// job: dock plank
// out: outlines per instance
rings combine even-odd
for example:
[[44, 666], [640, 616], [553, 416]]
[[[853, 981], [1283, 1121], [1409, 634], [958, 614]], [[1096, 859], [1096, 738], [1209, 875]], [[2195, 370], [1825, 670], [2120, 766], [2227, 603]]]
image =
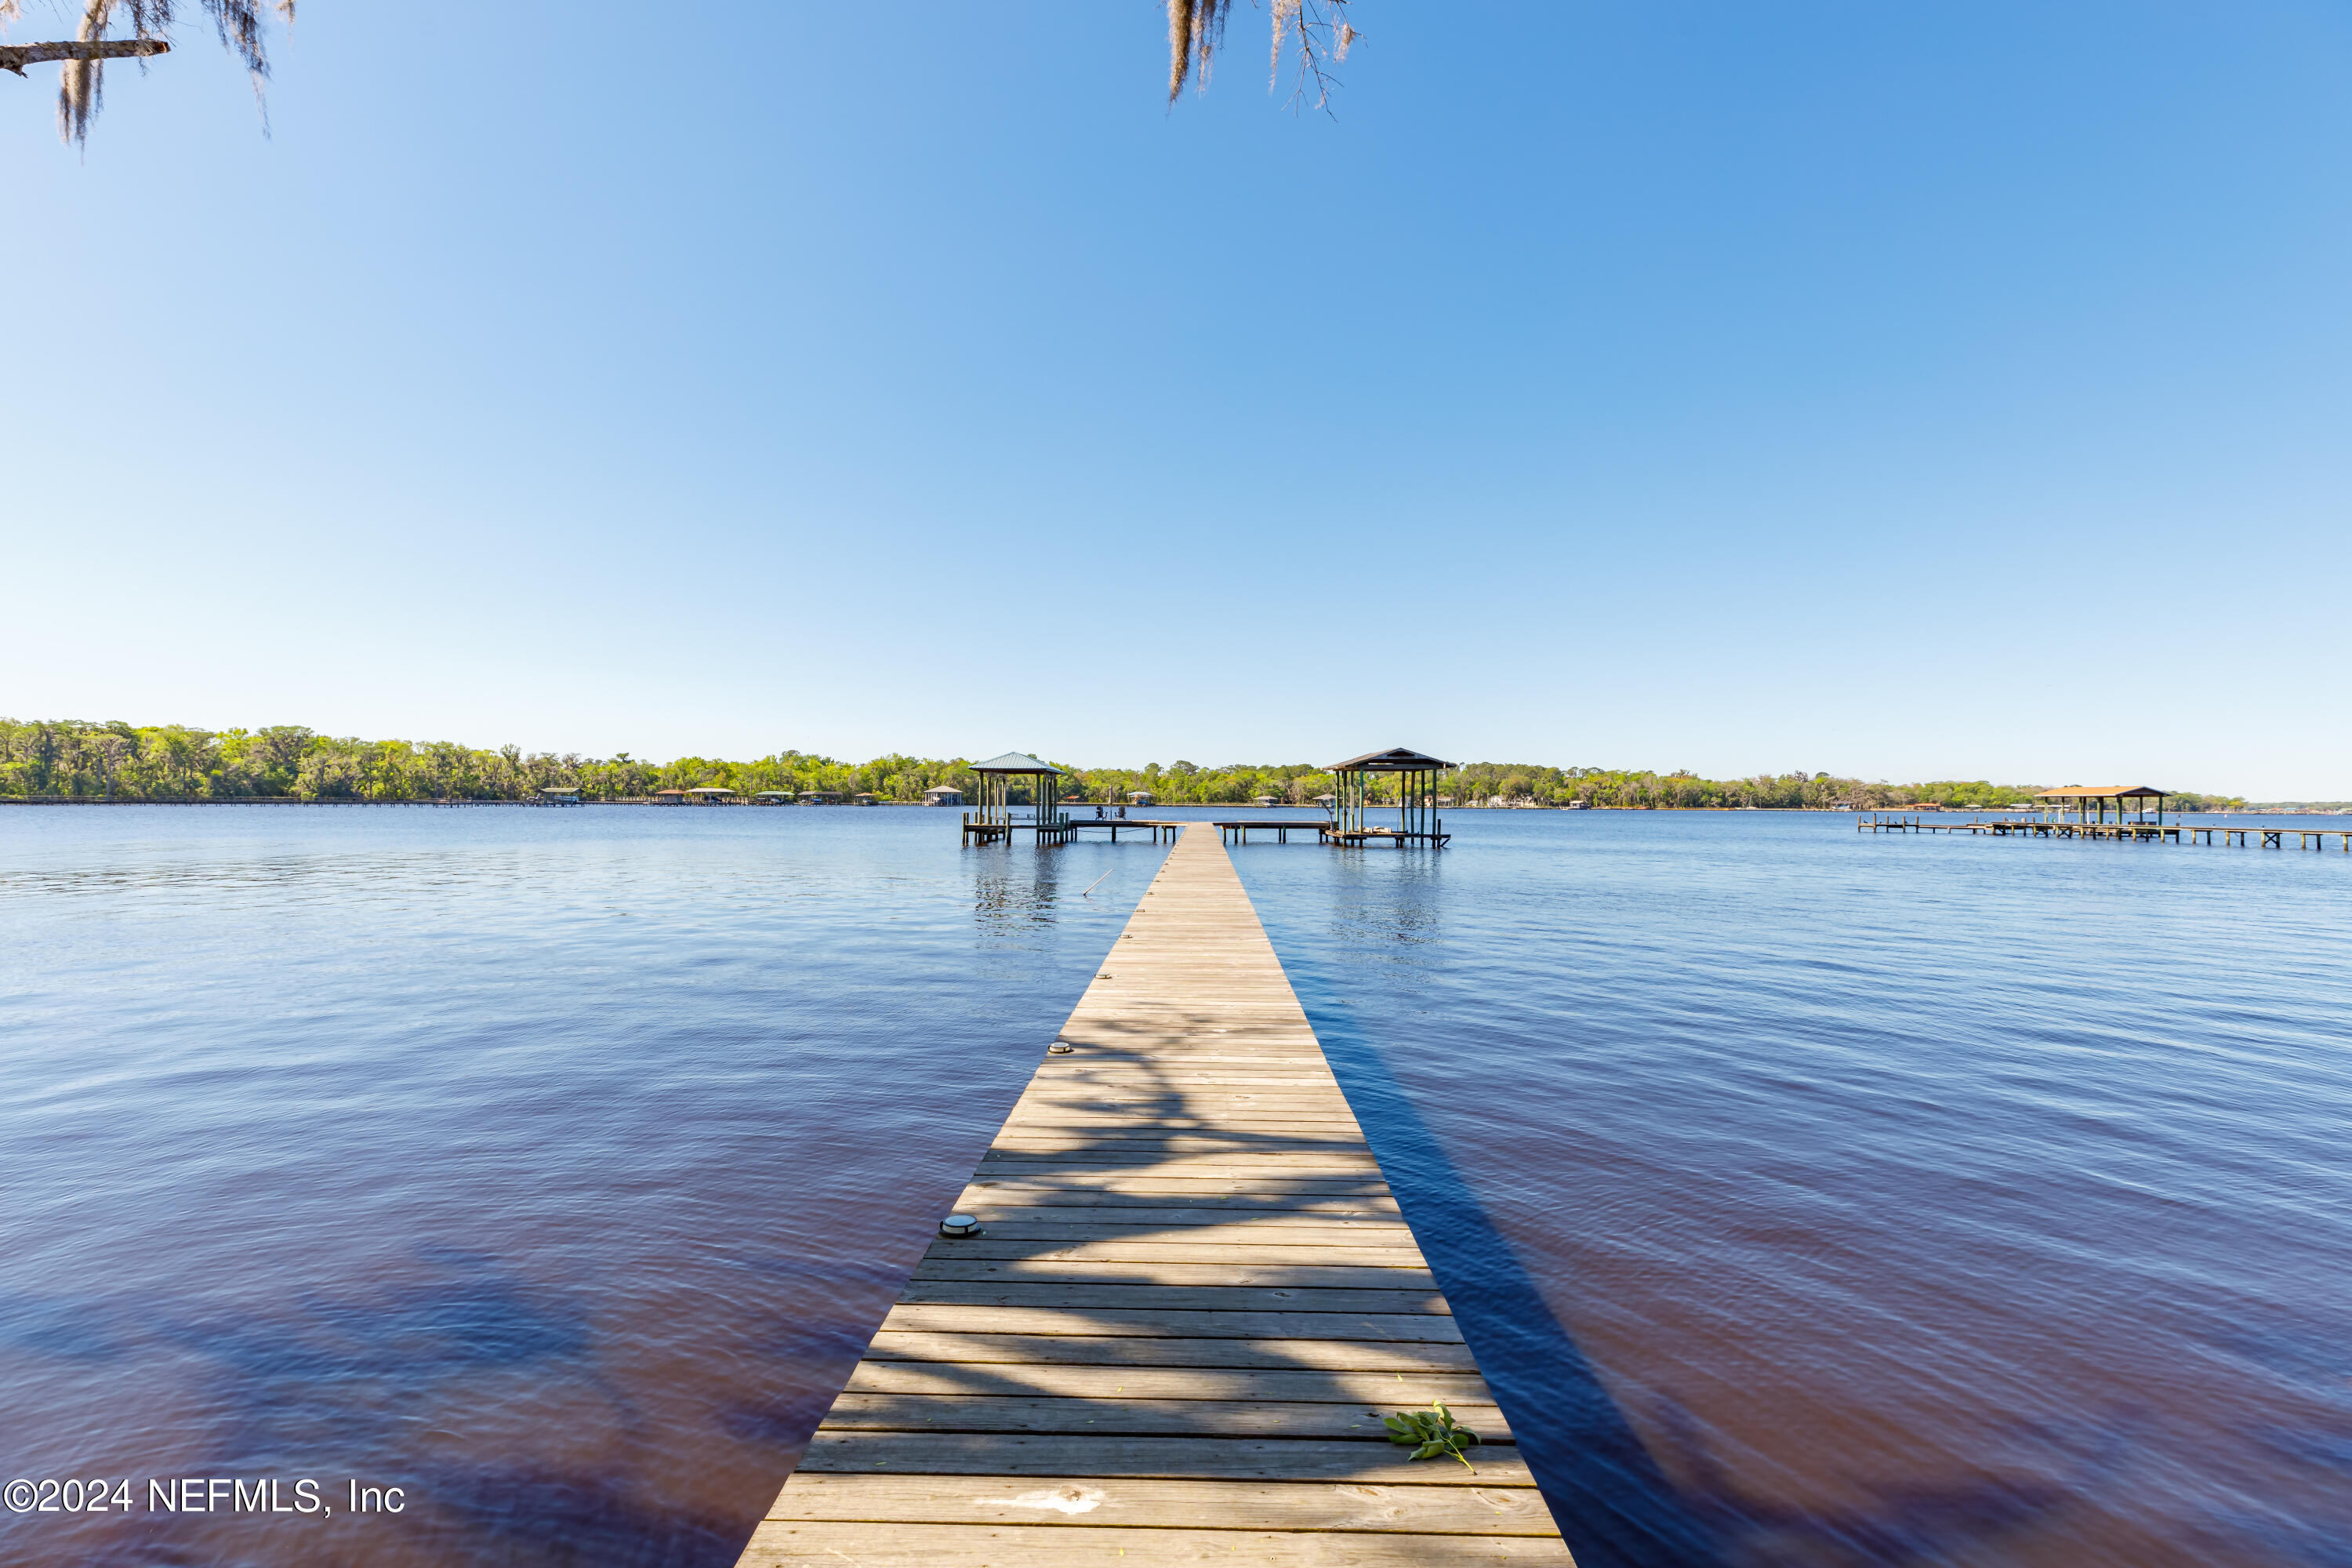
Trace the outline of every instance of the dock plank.
[[990, 1236], [967, 1241], [966, 1266], [976, 1260], [1035, 1261], [1082, 1263], [1126, 1261], [1204, 1265], [1227, 1263], [1250, 1267], [1318, 1265], [1425, 1270], [1425, 1260], [1413, 1246], [1381, 1247], [1370, 1245], [1371, 1237], [1358, 1237], [1358, 1246], [1337, 1245], [1318, 1238], [1331, 1233], [1294, 1230], [1287, 1245], [1260, 1245], [1256, 1235], [1240, 1227], [1218, 1227], [1249, 1238], [1216, 1243], [1200, 1240], [1187, 1231], [1177, 1233], [1182, 1239], [1015, 1239], [1003, 1234], [1011, 1226], [997, 1226]]
[[[1284, 1401], [1263, 1397], [1225, 1400], [1193, 1397], [1147, 1399], [1108, 1394], [1059, 1397], [969, 1393], [943, 1394], [864, 1393], [852, 1389], [837, 1397], [825, 1421], [838, 1430], [1065, 1433], [1078, 1436], [1108, 1435], [1220, 1437], [1241, 1434], [1385, 1440], [1382, 1418], [1408, 1401], [1391, 1398], [1384, 1410], [1363, 1402]], [[1456, 1415], [1487, 1443], [1509, 1440], [1499, 1412], [1491, 1405], [1465, 1405]]]
[[1404, 1290], [1433, 1294], [1435, 1281], [1416, 1258], [1410, 1267], [1382, 1267], [1375, 1264], [1315, 1263], [1288, 1258], [1261, 1265], [1234, 1261], [1148, 1261], [1127, 1258], [992, 1258], [984, 1256], [923, 1259], [913, 1274], [916, 1280], [1000, 1283], [1082, 1281], [1110, 1285]]
[[1458, 1487], [1116, 1479], [1043, 1487], [1032, 1477], [903, 1477], [878, 1475], [813, 1476], [795, 1500], [797, 1520], [854, 1521], [879, 1517], [920, 1523], [977, 1521], [1027, 1524], [1057, 1516], [1077, 1522], [1162, 1528], [1197, 1527], [1203, 1519], [1215, 1519], [1226, 1529], [1491, 1534], [1519, 1526], [1538, 1535], [1549, 1531], [1550, 1521], [1538, 1503], [1512, 1489]]
[[1410, 1461], [1402, 1447], [1374, 1441], [1252, 1436], [1224, 1438], [1044, 1434], [876, 1432], [820, 1428], [797, 1473], [887, 1473], [896, 1475], [1015, 1474], [1066, 1478], [1149, 1477], [1170, 1479], [1341, 1480], [1369, 1484], [1432, 1484], [1506, 1489], [1533, 1485], [1512, 1445], [1496, 1445], [1492, 1452], [1474, 1451], [1475, 1470], [1450, 1462]]
[[[1261, 1217], [1270, 1223], [1330, 1224], [1360, 1221], [1402, 1224], [1395, 1201], [1382, 1192], [1303, 1203], [1286, 1200], [1273, 1205], [1220, 1194], [1179, 1205], [1143, 1196], [1104, 1194], [1098, 1201], [1080, 1205], [1104, 1215], [1104, 1223], [1186, 1225], [1191, 1215], [1219, 1213], [1230, 1223], [1255, 1223]], [[1066, 1189], [994, 1183], [965, 1188], [964, 1194], [984, 1223], [992, 1212], [1022, 1217], [1067, 1213]], [[1032, 1194], [1045, 1194], [1046, 1202], [1033, 1205]], [[1142, 1218], [1135, 1211], [1162, 1217]]]
[[1139, 1563], [1244, 1563], [1282, 1568], [1424, 1568], [1438, 1563], [1570, 1563], [1570, 1554], [1559, 1537], [1339, 1531], [1264, 1532], [1244, 1530], [1174, 1530], [959, 1523], [950, 1526], [898, 1521], [814, 1522], [764, 1521], [740, 1562], [747, 1568], [777, 1568], [809, 1563], [837, 1568], [846, 1560], [861, 1568], [936, 1568], [946, 1563], [1022, 1568], [1058, 1568], [1065, 1564], [1100, 1565], [1115, 1553], [1133, 1554]]
[[[1370, 1172], [1360, 1177], [1287, 1177], [1165, 1176], [1150, 1172], [1048, 1173], [1032, 1172], [974, 1183], [971, 1191], [982, 1194], [995, 1188], [1025, 1188], [1042, 1191], [1071, 1191], [1186, 1198], [1237, 1194], [1266, 1199], [1295, 1197], [1387, 1197], [1385, 1184]], [[1267, 1204], [1259, 1206], [1288, 1206]]]
[[[814, 1562], [949, 1568], [1110, 1561], [1378, 1565], [1485, 1561], [1569, 1564], [1569, 1553], [1214, 832], [1184, 831], [1056, 1037], [1075, 1049], [1045, 1056], [958, 1201], [982, 1234], [932, 1242], [739, 1562], [752, 1568]], [[1387, 1439], [1382, 1416], [1441, 1400], [1484, 1439], [1468, 1464], [1418, 1460]]]
[[[961, 1332], [887, 1328], [875, 1335], [859, 1371], [895, 1360], [959, 1365], [1006, 1362], [1032, 1366], [1040, 1386], [1049, 1385], [1055, 1370], [1066, 1365], [1164, 1368], [1209, 1367], [1311, 1371], [1324, 1374], [1475, 1373], [1475, 1363], [1465, 1345], [1449, 1341], [1202, 1338], [1007, 1332]], [[1328, 1385], [1338, 1391], [1350, 1386], [1345, 1375], [1328, 1377]]]
[[1403, 1373], [1364, 1372], [1336, 1375], [1324, 1369], [1069, 1365], [1024, 1367], [1015, 1381], [989, 1363], [933, 1359], [906, 1363], [868, 1359], [856, 1370], [845, 1392], [933, 1394], [994, 1394], [1014, 1386], [1034, 1394], [1067, 1397], [1186, 1398], [1227, 1401], [1244, 1399], [1399, 1405], [1442, 1399], [1453, 1405], [1493, 1405], [1493, 1397], [1476, 1373], [1414, 1372], [1409, 1379]]
[[1093, 1283], [1073, 1279], [989, 1281], [916, 1279], [900, 1296], [904, 1303], [982, 1307], [1032, 1307], [1065, 1310], [1099, 1310], [1107, 1313], [1135, 1313], [1157, 1309], [1252, 1314], [1268, 1312], [1395, 1315], [1418, 1314], [1445, 1315], [1450, 1310], [1439, 1292], [1272, 1286], [1166, 1285]]
[[[971, 1243], [976, 1248], [992, 1245], [1012, 1247], [1034, 1246], [1141, 1245], [1164, 1236], [1168, 1246], [1224, 1246], [1259, 1249], [1299, 1247], [1357, 1248], [1419, 1254], [1409, 1229], [1399, 1223], [1328, 1215], [1266, 1214], [1255, 1216], [1255, 1223], [1234, 1223], [1226, 1215], [1210, 1215], [1124, 1223], [1117, 1218], [1064, 1218], [1052, 1209], [1004, 1211], [1013, 1217], [988, 1218], [986, 1235]], [[1182, 1215], [1187, 1211], [1150, 1211]]]

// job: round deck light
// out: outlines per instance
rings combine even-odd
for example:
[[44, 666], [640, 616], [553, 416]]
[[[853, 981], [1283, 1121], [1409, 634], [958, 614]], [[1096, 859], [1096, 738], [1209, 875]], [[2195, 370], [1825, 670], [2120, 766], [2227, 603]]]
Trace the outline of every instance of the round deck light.
[[944, 1237], [967, 1237], [982, 1234], [982, 1226], [973, 1215], [959, 1213], [947, 1216], [939, 1226], [939, 1234]]
[[1057, 1040], [1049, 1045], [1047, 1048], [1049, 1054], [1071, 1054], [1075, 1048], [1071, 1044]]

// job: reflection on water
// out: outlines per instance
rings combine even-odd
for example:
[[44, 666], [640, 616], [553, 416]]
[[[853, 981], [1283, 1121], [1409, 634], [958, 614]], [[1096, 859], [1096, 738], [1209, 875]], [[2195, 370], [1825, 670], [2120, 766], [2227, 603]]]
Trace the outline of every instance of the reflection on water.
[[2345, 1019], [2352, 995], [2352, 870], [2339, 856], [1864, 836], [1823, 816], [1463, 814], [1446, 855], [1236, 853], [1246, 883], [1584, 1564], [2338, 1564], [2352, 1536], [2352, 1316], [2338, 1304], [2352, 1258], [2352, 1187], [2340, 1150], [2352, 1079]]
[[973, 850], [974, 916], [981, 931], [1016, 938], [1056, 922], [1061, 914], [1063, 858], [1055, 854], [1021, 854], [1003, 843]]
[[[270, 811], [129, 807], [0, 813], [0, 992], [11, 1072], [1, 1093], [0, 1476], [299, 1477], [405, 1489], [400, 1517], [0, 1516], [0, 1561], [67, 1564], [664, 1564], [730, 1563], [1164, 853], [1145, 842], [960, 849], [953, 814], [914, 811]], [[1234, 856], [1403, 1203], [1586, 1566], [2339, 1564], [2352, 1535], [2352, 1182], [2345, 1163], [2352, 866], [2342, 856], [1867, 837], [1821, 816], [1458, 814], [1445, 854], [1253, 844]]]
[[[0, 1515], [0, 1560], [47, 1563], [730, 1563], [1139, 890], [1162, 853], [1145, 845], [959, 852], [951, 816], [893, 811], [248, 813], [145, 807], [0, 816], [0, 939], [12, 1072], [0, 1114], [6, 1277], [0, 1286], [1, 1475], [140, 1478], [193, 1477], [319, 1479], [337, 1518]], [[400, 1517], [346, 1518], [345, 1482], [404, 1489]]]

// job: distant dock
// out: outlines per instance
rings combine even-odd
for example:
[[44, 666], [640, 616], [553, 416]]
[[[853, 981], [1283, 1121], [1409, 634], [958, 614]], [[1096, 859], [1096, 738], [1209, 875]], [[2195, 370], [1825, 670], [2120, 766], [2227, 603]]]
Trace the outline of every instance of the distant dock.
[[1087, 832], [1106, 832], [1114, 843], [1122, 831], [1149, 833], [1155, 842], [1174, 840], [1186, 826], [1213, 826], [1226, 844], [1247, 844], [1252, 833], [1273, 836], [1277, 843], [1287, 844], [1294, 834], [1310, 837], [1315, 843], [1360, 848], [1374, 843], [1391, 842], [1401, 848], [1416, 842], [1442, 848], [1453, 836], [1442, 831], [1419, 832], [1384, 827], [1344, 828], [1328, 819], [1268, 817], [1206, 822], [1135, 817], [1089, 817], [1069, 814], [1049, 826], [1016, 820], [995, 824], [965, 823], [964, 836], [966, 843], [1008, 842], [1015, 831], [1033, 831], [1040, 843], [1068, 843]]
[[2296, 849], [2325, 851], [2332, 837], [2340, 850], [2352, 854], [2352, 828], [2309, 828], [2263, 823], [2244, 826], [2136, 821], [2100, 822], [2062, 817], [1973, 819], [1965, 822], [1928, 823], [1920, 815], [1873, 814], [1855, 822], [1858, 833], [1937, 833], [2103, 840], [2122, 842], [2192, 843], [2284, 849], [2292, 839]]
[[[853, 1563], [873, 1568], [1205, 1563], [1388, 1568], [1491, 1562], [1572, 1567], [1570, 1555], [1264, 932], [1213, 823], [1192, 823], [1169, 856], [955, 1205], [979, 1230], [933, 1241], [740, 1560], [739, 1568]], [[1390, 1443], [1384, 1418], [1438, 1401], [1483, 1439], [1462, 1462]]]
[[[1273, 831], [1278, 843], [1287, 844], [1293, 833], [1313, 832], [1318, 844], [1360, 849], [1378, 841], [1442, 849], [1451, 840], [1438, 815], [1437, 777], [1455, 764], [1400, 746], [1331, 764], [1335, 793], [1316, 798], [1329, 813], [1324, 819], [1260, 818], [1213, 822], [1224, 843], [1247, 843], [1251, 831]], [[1092, 819], [1076, 814], [1087, 803], [1061, 800], [1062, 769], [1025, 752], [1009, 752], [971, 767], [978, 782], [978, 810], [963, 814], [961, 837], [965, 846], [1010, 844], [1017, 831], [1029, 831], [1037, 846], [1069, 844], [1086, 830], [1107, 830], [1114, 843], [1123, 828], [1151, 830], [1155, 841], [1174, 839], [1185, 822], [1109, 815], [1128, 808], [1110, 801], [1095, 805]], [[1013, 816], [1015, 780], [1027, 780], [1026, 819]], [[1377, 799], [1379, 808], [1397, 811], [1397, 826], [1374, 826], [1369, 819]]]

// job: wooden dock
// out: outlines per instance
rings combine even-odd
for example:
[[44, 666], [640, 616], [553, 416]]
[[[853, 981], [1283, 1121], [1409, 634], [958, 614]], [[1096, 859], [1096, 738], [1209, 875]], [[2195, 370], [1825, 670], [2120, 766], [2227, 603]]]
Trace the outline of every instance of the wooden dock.
[[1071, 806], [1067, 825], [1074, 834], [1096, 830], [1108, 830], [1111, 842], [1116, 842], [1121, 831], [1149, 832], [1155, 843], [1164, 840], [1173, 842], [1185, 824], [1180, 821], [1142, 817], [1087, 817], [1077, 814], [1078, 808]]
[[2074, 817], [1974, 819], [1949, 823], [1929, 823], [1916, 816], [1874, 814], [1856, 822], [1857, 833], [1944, 833], [2143, 843], [2204, 844], [2284, 849], [2291, 838], [2300, 849], [2324, 851], [2332, 837], [2342, 852], [2352, 853], [2352, 830], [2338, 828], [2306, 828], [2259, 821], [2248, 826], [2137, 821], [2087, 821]]
[[1277, 842], [1286, 844], [1292, 832], [1313, 835], [1318, 842], [1328, 842], [1332, 826], [1328, 818], [1268, 818], [1216, 821], [1211, 824], [1226, 844], [1246, 843], [1251, 831], [1276, 834]]
[[1433, 847], [1443, 848], [1452, 836], [1442, 831], [1410, 831], [1382, 827], [1340, 828], [1328, 820], [1267, 818], [1218, 821], [1212, 824], [1226, 844], [1246, 844], [1252, 832], [1275, 834], [1278, 843], [1287, 844], [1291, 833], [1313, 834], [1318, 843], [1337, 847], [1361, 847], [1372, 842], [1394, 842], [1401, 849], [1410, 843], [1424, 843]]
[[1121, 831], [1150, 834], [1154, 842], [1173, 841], [1185, 823], [1144, 817], [1087, 817], [1070, 814], [1056, 825], [1042, 825], [1032, 819], [1003, 822], [978, 821], [966, 813], [961, 829], [964, 844], [1009, 843], [1016, 832], [1030, 832], [1040, 845], [1073, 843], [1082, 831], [1107, 830], [1114, 843]]
[[[815, 1563], [902, 1568], [1216, 1562], [1263, 1564], [1570, 1563], [1570, 1555], [1364, 1139], [1212, 824], [1184, 831], [1060, 1035], [1072, 1049], [1045, 1058], [956, 1206], [982, 1223], [981, 1236], [934, 1241], [740, 1560], [740, 1568]], [[1465, 1465], [1389, 1443], [1382, 1417], [1441, 1400], [1484, 1440]]]
[[1326, 841], [1336, 846], [1361, 848], [1374, 842], [1393, 842], [1401, 849], [1412, 843], [1421, 843], [1435, 848], [1444, 848], [1453, 835], [1441, 831], [1402, 830], [1381, 827], [1368, 827], [1353, 829], [1334, 828], [1328, 831]]

